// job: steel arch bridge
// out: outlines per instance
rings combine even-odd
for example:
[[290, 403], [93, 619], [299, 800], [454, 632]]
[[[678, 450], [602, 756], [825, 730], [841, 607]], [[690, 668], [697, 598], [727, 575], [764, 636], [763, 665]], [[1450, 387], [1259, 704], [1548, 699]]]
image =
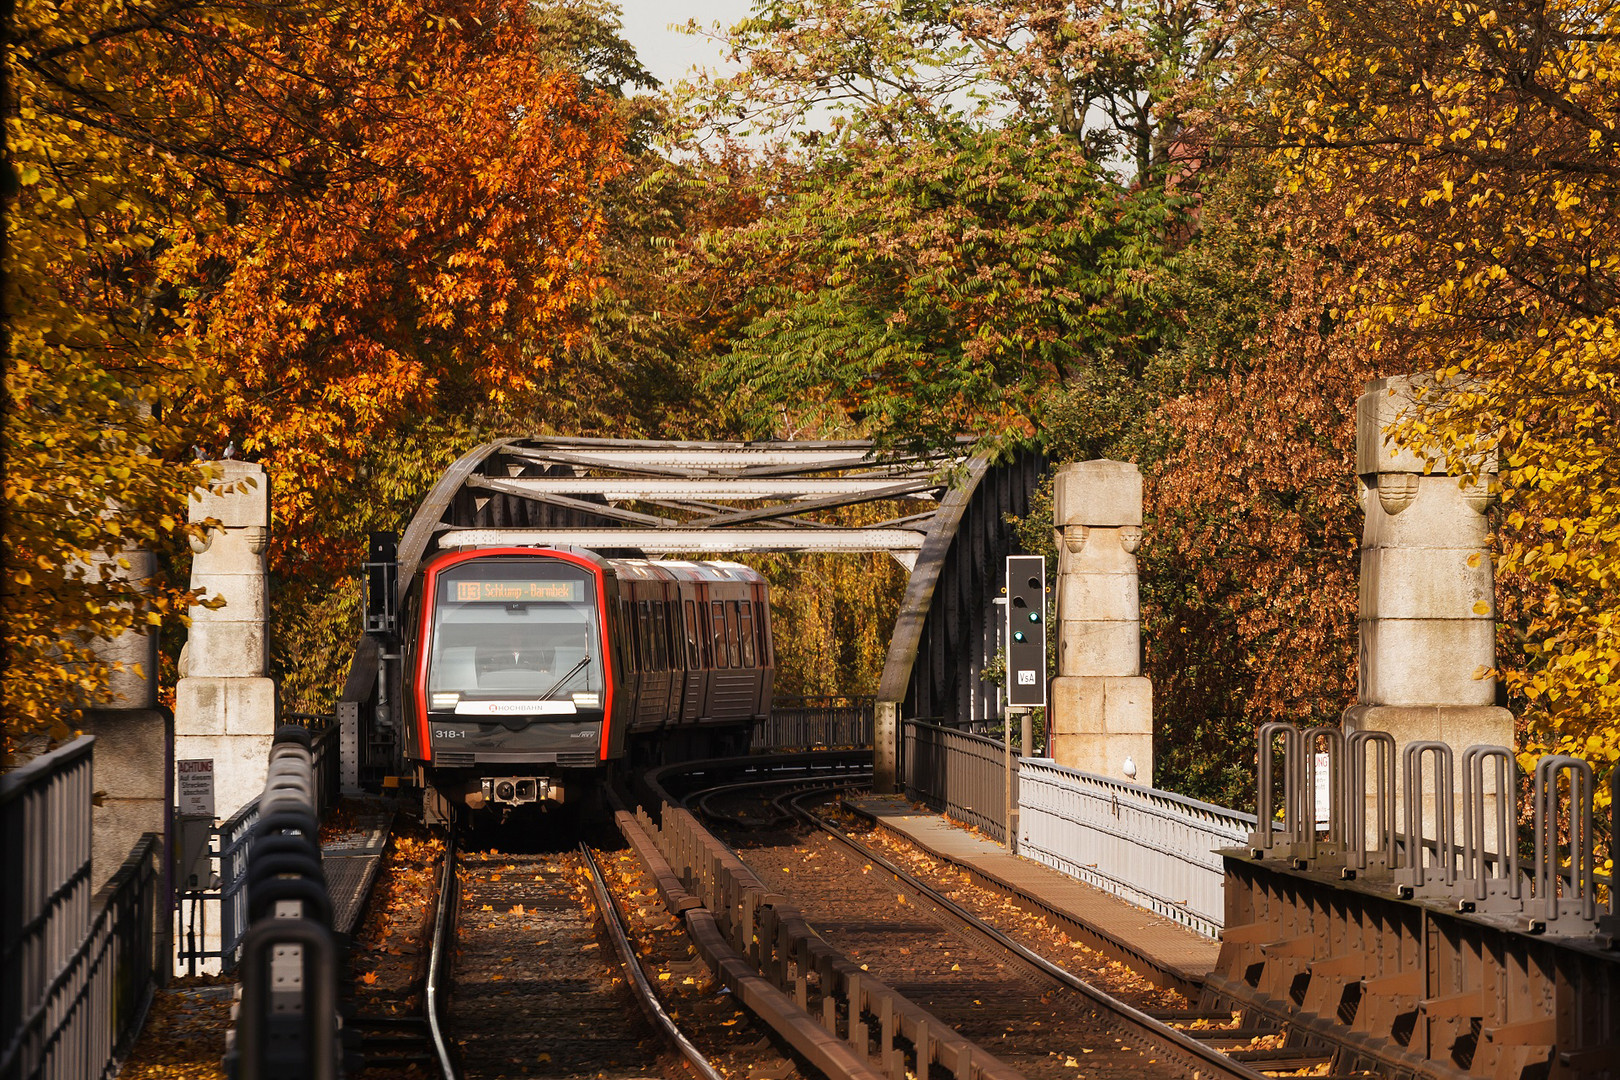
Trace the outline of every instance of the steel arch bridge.
[[[907, 567], [909, 577], [881, 678], [877, 707], [875, 761], [878, 785], [892, 787], [896, 771], [900, 716], [982, 721], [1000, 718], [997, 688], [980, 680], [983, 667], [998, 647], [1000, 620], [992, 600], [1001, 592], [1002, 560], [1014, 546], [1010, 517], [1024, 515], [1046, 460], [1029, 452], [999, 464], [971, 454], [968, 441], [933, 451], [881, 450], [869, 442], [673, 442], [531, 437], [490, 441], [461, 456], [431, 489], [397, 545], [397, 577], [368, 599], [368, 612], [395, 609], [422, 561], [439, 550], [493, 546], [562, 546], [593, 550], [608, 556], [717, 555], [753, 552], [885, 552]], [[899, 503], [898, 516], [866, 527], [843, 527], [817, 517], [838, 508], [879, 501]], [[376, 663], [358, 657], [350, 690], [375, 677]]]

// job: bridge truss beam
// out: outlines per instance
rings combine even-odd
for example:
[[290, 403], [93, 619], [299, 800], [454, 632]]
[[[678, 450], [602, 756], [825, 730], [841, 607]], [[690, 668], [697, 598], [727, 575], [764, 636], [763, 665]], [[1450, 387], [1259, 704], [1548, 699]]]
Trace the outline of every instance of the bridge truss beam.
[[[1009, 518], [1023, 515], [1046, 461], [1028, 453], [1000, 465], [970, 454], [968, 442], [930, 451], [883, 451], [866, 442], [677, 443], [621, 440], [529, 438], [486, 442], [454, 463], [429, 493], [400, 542], [398, 588], [402, 596], [424, 558], [438, 550], [502, 546], [567, 546], [620, 557], [759, 552], [887, 552], [911, 572], [884, 668], [878, 700], [877, 784], [890, 790], [898, 772], [899, 716], [991, 722], [1002, 714], [996, 688], [982, 681], [982, 670], [1000, 645], [993, 601], [1002, 586], [1002, 559], [1015, 548]], [[839, 509], [881, 500], [898, 504], [894, 517], [852, 528], [827, 520]]]

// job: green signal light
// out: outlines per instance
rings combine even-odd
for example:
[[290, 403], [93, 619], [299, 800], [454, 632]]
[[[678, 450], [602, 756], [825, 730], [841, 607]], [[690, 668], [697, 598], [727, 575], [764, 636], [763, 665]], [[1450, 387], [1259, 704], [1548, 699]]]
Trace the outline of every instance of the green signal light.
[[1026, 641], [1026, 635], [1022, 630], [1013, 632], [1013, 639], [1015, 642], [1022, 643]]
[[1036, 623], [1040, 622], [1040, 613], [1031, 610], [1028, 617], [1031, 623]]

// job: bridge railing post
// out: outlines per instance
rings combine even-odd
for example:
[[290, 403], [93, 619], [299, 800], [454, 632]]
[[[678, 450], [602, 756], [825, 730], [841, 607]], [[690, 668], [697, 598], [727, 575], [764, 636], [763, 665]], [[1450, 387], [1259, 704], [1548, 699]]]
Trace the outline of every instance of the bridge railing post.
[[[1497, 794], [1499, 804], [1513, 792], [1517, 771], [1511, 749], [1501, 746], [1477, 744], [1465, 748], [1461, 761], [1463, 836], [1461, 875], [1468, 893], [1460, 902], [1475, 911], [1501, 910], [1516, 912], [1520, 909], [1521, 888], [1519, 874], [1517, 835], [1512, 816], [1499, 810], [1493, 816], [1486, 807], [1492, 791]], [[1493, 825], [1495, 836], [1494, 861], [1487, 836]], [[1489, 788], [1485, 782], [1488, 768], [1495, 785]]]
[[[1345, 800], [1346, 840], [1350, 856], [1348, 868], [1358, 873], [1388, 874], [1396, 865], [1396, 803], [1395, 740], [1388, 732], [1362, 730], [1350, 733], [1346, 740], [1347, 774]], [[1375, 818], [1370, 826], [1367, 820], [1369, 806]], [[1368, 770], [1369, 752], [1372, 752], [1372, 771]]]
[[[1453, 753], [1448, 744], [1435, 740], [1413, 740], [1403, 748], [1405, 811], [1405, 863], [1395, 874], [1397, 888], [1402, 896], [1427, 895], [1449, 895], [1455, 884], [1457, 859], [1453, 783]], [[1426, 756], [1433, 761], [1434, 787], [1432, 818], [1433, 834], [1433, 865], [1425, 870], [1425, 852], [1429, 847], [1430, 813], [1425, 791], [1423, 762]]]

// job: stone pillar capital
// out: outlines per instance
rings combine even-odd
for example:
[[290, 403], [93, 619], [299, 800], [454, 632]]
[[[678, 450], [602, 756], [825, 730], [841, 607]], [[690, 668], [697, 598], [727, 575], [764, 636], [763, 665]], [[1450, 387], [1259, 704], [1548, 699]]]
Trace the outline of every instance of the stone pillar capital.
[[1055, 474], [1054, 489], [1055, 524], [1059, 529], [1074, 526], [1118, 527], [1142, 525], [1143, 482], [1139, 468], [1132, 463], [1103, 459], [1065, 464]]
[[[1415, 418], [1420, 409], [1434, 409], [1449, 398], [1468, 391], [1470, 385], [1460, 381], [1444, 384], [1427, 375], [1408, 375], [1376, 379], [1368, 383], [1356, 402], [1356, 472], [1362, 478], [1395, 474], [1440, 475], [1469, 475], [1476, 471], [1471, 464], [1458, 463], [1456, 469], [1443, 455], [1434, 461], [1393, 439], [1391, 430]], [[1494, 475], [1497, 470], [1496, 456], [1491, 452], [1478, 464], [1479, 476]]]

